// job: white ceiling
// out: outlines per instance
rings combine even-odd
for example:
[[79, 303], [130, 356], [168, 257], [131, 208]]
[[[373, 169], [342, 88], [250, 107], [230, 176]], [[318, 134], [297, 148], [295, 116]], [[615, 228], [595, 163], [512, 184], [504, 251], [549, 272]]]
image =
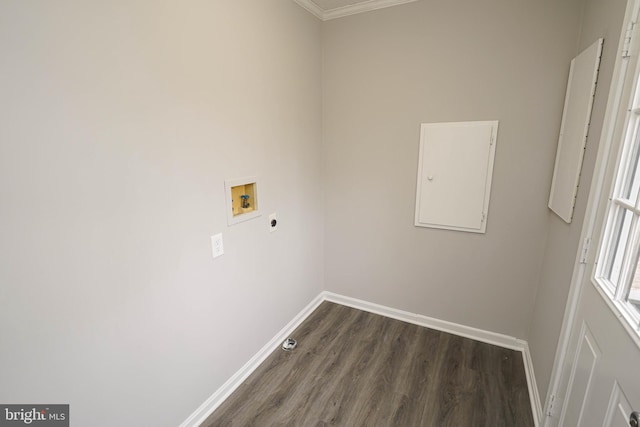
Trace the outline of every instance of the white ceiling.
[[297, 3], [322, 20], [336, 19], [340, 17], [402, 4], [412, 2], [418, 0], [293, 0]]

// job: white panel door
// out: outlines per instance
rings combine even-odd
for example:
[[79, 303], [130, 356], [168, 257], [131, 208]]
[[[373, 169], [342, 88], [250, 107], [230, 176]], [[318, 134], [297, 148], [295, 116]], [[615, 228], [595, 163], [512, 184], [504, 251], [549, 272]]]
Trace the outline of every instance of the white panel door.
[[[640, 410], [640, 308], [629, 299], [630, 290], [640, 275], [637, 274], [640, 256], [640, 68], [638, 59], [640, 51], [640, 24], [632, 31], [622, 31], [618, 52], [624, 52], [617, 60], [612, 83], [603, 132], [582, 235], [586, 243], [576, 258], [573, 285], [570, 295], [551, 391], [546, 410], [545, 427], [627, 427], [632, 409]], [[640, 0], [629, 0], [625, 19], [626, 23], [637, 22], [640, 15]]]
[[497, 122], [470, 122], [423, 124], [421, 130], [420, 161], [418, 175], [416, 210], [416, 226], [451, 229], [461, 231], [484, 232], [486, 223], [495, 149], [495, 137], [497, 133]]
[[559, 418], [552, 425], [567, 427], [628, 427], [630, 414], [634, 407], [640, 410], [640, 351], [635, 341], [622, 326], [596, 288], [589, 283], [583, 291], [576, 319], [577, 328], [572, 340], [577, 349], [573, 360], [567, 365], [570, 373], [567, 385], [567, 393]]

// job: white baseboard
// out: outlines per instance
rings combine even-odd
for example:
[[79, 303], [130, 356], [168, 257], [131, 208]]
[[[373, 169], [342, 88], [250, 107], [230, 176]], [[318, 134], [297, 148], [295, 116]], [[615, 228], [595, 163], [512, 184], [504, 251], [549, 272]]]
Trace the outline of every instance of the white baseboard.
[[510, 349], [521, 351], [523, 350], [522, 341], [510, 336], [505, 335], [458, 324], [400, 310], [365, 301], [332, 293], [328, 292], [324, 292], [324, 300], [355, 308], [387, 317], [418, 325], [487, 343]]
[[197, 427], [280, 345], [322, 302], [327, 301], [358, 309], [391, 318], [464, 337], [494, 345], [522, 352], [535, 426], [539, 426], [542, 411], [531, 358], [527, 342], [513, 337], [408, 312], [353, 298], [325, 291], [321, 293], [309, 304], [270, 341], [190, 416], [179, 427]]
[[539, 393], [530, 352], [528, 344], [526, 341], [522, 341], [524, 347], [522, 351], [524, 364], [532, 410], [534, 420], [534, 424], [536, 427], [540, 426], [543, 419], [543, 412]]
[[216, 391], [192, 414], [179, 427], [197, 427], [227, 399], [248, 377], [275, 349], [280, 347], [283, 341], [324, 301], [322, 292], [316, 297], [304, 308], [272, 339], [238, 371]]

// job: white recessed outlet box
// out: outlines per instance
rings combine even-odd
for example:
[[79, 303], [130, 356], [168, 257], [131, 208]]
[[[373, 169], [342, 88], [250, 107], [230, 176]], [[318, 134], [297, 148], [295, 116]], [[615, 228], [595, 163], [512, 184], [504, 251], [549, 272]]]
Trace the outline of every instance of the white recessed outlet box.
[[223, 238], [221, 233], [211, 236], [212, 248], [213, 258], [216, 258], [224, 254], [224, 251]]
[[232, 225], [252, 219], [261, 215], [258, 202], [258, 182], [256, 177], [248, 177], [246, 178], [227, 180], [225, 182], [225, 188], [228, 225]]

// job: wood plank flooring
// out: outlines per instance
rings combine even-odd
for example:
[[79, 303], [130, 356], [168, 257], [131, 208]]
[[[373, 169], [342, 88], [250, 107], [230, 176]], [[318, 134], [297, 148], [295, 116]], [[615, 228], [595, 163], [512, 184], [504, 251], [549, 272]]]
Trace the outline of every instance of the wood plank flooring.
[[290, 335], [298, 341], [298, 347], [289, 353], [278, 348], [201, 426], [358, 426], [501, 427], [534, 427], [521, 353], [395, 320], [325, 301]]

